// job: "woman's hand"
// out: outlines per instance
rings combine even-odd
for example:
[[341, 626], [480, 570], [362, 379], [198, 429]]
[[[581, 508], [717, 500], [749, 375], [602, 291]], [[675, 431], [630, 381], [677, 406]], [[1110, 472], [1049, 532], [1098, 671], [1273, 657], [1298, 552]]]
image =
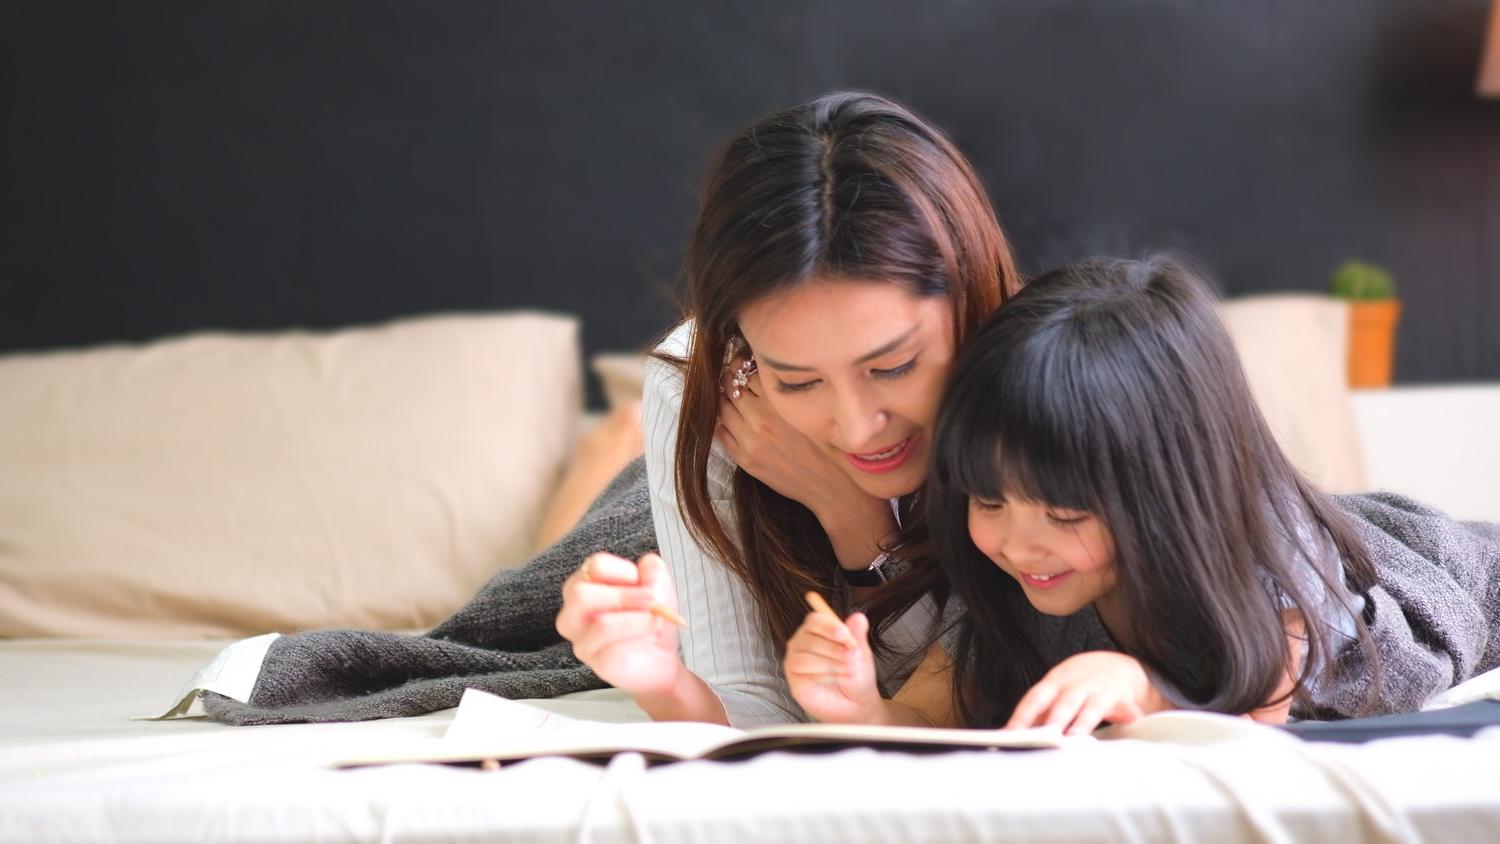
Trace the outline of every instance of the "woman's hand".
[[1105, 719], [1115, 724], [1129, 723], [1149, 712], [1165, 708], [1165, 703], [1153, 687], [1139, 661], [1124, 654], [1100, 651], [1078, 654], [1063, 661], [1053, 668], [1022, 697], [1006, 727], [1017, 728], [1040, 726], [1058, 727], [1070, 734], [1089, 734]]
[[714, 435], [738, 466], [783, 496], [801, 503], [823, 520], [858, 507], [873, 514], [883, 507], [889, 518], [889, 503], [862, 491], [841, 467], [810, 439], [787, 423], [764, 395], [759, 373], [751, 373], [741, 387], [735, 381], [735, 376], [748, 358], [741, 356], [732, 359], [721, 379], [722, 394], [719, 405], [719, 422]]
[[876, 681], [875, 663], [868, 643], [869, 621], [863, 613], [854, 613], [844, 622], [830, 612], [815, 611], [810, 613], [788, 643], [784, 667], [791, 694], [808, 715], [820, 721], [838, 723], [876, 723], [883, 703]]
[[650, 610], [655, 603], [676, 611], [675, 593], [666, 564], [656, 553], [643, 555], [638, 564], [601, 552], [590, 556], [563, 585], [563, 605], [555, 625], [560, 634], [573, 643], [573, 654], [606, 682], [633, 695], [668, 695], [686, 671], [678, 656], [676, 627]]

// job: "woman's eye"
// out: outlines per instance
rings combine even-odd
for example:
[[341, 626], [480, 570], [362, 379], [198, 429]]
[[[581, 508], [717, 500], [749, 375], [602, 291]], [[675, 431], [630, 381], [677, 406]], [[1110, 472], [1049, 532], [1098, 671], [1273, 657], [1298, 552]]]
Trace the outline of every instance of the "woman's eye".
[[1000, 510], [1003, 506], [1003, 502], [999, 501], [987, 501], [982, 499], [970, 497], [970, 503], [973, 508], [983, 511], [995, 511]]
[[871, 371], [873, 377], [881, 379], [892, 379], [899, 378], [907, 374], [913, 370], [916, 364], [916, 359], [914, 358], [906, 363], [896, 367], [887, 369], [875, 369]]
[[1048, 518], [1056, 524], [1063, 525], [1075, 525], [1081, 523], [1089, 517], [1087, 513], [1064, 513], [1048, 512]]
[[810, 389], [819, 382], [817, 379], [811, 381], [796, 383], [785, 382], [778, 379], [776, 385], [778, 392], [790, 394], [804, 392]]

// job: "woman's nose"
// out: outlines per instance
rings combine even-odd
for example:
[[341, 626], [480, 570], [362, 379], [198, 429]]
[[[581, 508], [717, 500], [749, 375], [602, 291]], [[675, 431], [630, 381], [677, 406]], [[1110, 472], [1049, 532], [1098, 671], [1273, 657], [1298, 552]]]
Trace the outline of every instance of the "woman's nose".
[[866, 396], [857, 391], [850, 391], [838, 399], [834, 421], [846, 449], [855, 453], [881, 448], [893, 444], [876, 441], [879, 435], [889, 422], [889, 415]]

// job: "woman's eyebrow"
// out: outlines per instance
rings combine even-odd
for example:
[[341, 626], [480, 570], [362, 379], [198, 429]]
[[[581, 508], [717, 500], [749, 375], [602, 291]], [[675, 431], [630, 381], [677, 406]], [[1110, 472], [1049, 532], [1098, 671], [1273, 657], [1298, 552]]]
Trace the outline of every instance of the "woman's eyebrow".
[[[858, 366], [892, 352], [910, 339], [918, 330], [920, 326], [914, 325], [899, 336], [885, 343], [854, 361], [854, 365]], [[756, 358], [760, 363], [780, 371], [797, 372], [813, 372], [816, 368], [780, 362], [757, 353]]]

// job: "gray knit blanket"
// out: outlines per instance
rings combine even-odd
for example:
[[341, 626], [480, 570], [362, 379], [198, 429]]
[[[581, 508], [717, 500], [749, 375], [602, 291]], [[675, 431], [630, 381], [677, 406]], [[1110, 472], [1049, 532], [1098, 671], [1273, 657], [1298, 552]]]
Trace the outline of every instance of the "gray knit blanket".
[[1452, 520], [1439, 512], [1396, 494], [1337, 496], [1337, 504], [1349, 514], [1377, 572], [1377, 585], [1366, 594], [1366, 617], [1379, 656], [1380, 670], [1373, 671], [1360, 647], [1345, 647], [1312, 691], [1313, 717], [1349, 717], [1361, 713], [1372, 683], [1379, 682], [1377, 714], [1417, 711], [1433, 695], [1500, 665], [1500, 525]]
[[272, 642], [247, 703], [207, 692], [201, 698], [209, 718], [234, 725], [353, 721], [409, 716], [457, 706], [465, 688], [475, 688], [513, 699], [546, 698], [605, 686], [592, 671], [578, 662], [553, 625], [561, 603], [561, 585], [589, 554], [604, 550], [632, 560], [657, 548], [650, 510], [644, 461], [638, 458], [616, 477], [567, 536], [520, 567], [498, 573], [462, 609], [423, 636], [356, 630], [321, 630], [282, 636]]

